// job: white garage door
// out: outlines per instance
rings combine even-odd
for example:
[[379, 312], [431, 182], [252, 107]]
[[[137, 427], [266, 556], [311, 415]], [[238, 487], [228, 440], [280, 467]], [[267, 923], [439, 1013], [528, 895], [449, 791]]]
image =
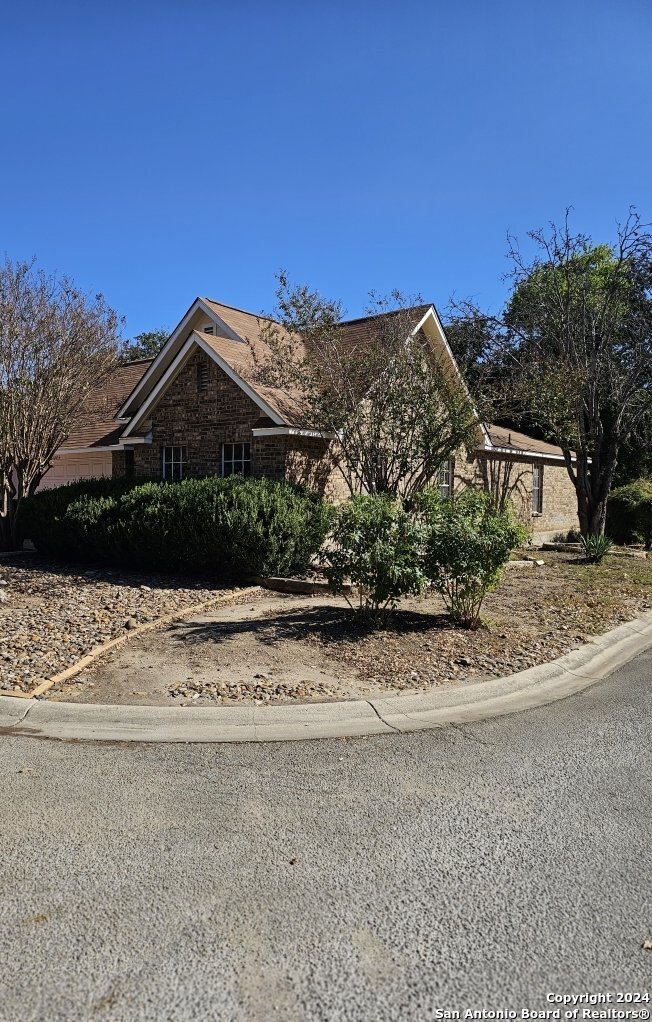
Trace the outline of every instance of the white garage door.
[[111, 476], [112, 472], [112, 458], [110, 452], [99, 452], [87, 454], [63, 455], [55, 457], [52, 466], [41, 481], [39, 489], [51, 488], [82, 479]]

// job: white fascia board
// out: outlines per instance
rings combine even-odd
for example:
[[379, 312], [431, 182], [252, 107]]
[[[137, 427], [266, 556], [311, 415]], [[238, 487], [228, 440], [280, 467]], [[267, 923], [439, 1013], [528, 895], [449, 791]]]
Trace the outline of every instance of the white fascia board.
[[227, 336], [231, 339], [245, 343], [206, 303], [202, 298], [198, 297], [192, 304], [170, 336], [163, 347], [139, 382], [118, 411], [116, 418], [126, 418], [126, 410], [144, 389], [160, 367], [179, 338], [187, 328], [195, 313], [200, 310]]
[[194, 347], [201, 348], [258, 406], [275, 423], [281, 426], [286, 425], [283, 420], [215, 351], [215, 350], [194, 331], [180, 350], [175, 358], [142, 405], [121, 436], [122, 442], [131, 437], [132, 431], [146, 418], [147, 414], [157, 400], [169, 385], [188, 359]]
[[213, 310], [206, 303], [203, 299], [199, 298], [197, 303], [200, 308], [207, 313], [210, 319], [212, 319], [215, 324], [219, 326], [224, 333], [231, 339], [242, 343], [246, 343], [245, 339], [239, 335]]
[[152, 439], [151, 434], [145, 437], [132, 437], [126, 442], [121, 440], [117, 443], [113, 445], [92, 446], [71, 448], [61, 447], [55, 453], [54, 457], [74, 455], [86, 455], [94, 453], [101, 453], [121, 451], [132, 446], [140, 444], [151, 444]]
[[320, 431], [284, 426], [276, 427], [264, 427], [251, 429], [254, 436], [278, 436], [282, 435], [297, 436], [324, 439], [337, 439], [337, 434]]
[[121, 437], [122, 441], [131, 435], [132, 430], [141, 423], [146, 416], [146, 413], [187, 359], [193, 346], [193, 334], [184, 344], [163, 375], [138, 410], [137, 414], [133, 417], [123, 432]]
[[[488, 447], [483, 447], [476, 449], [483, 453], [499, 455], [503, 454], [507, 454], [515, 457], [521, 460], [525, 459], [546, 460], [556, 460], [561, 462], [565, 462], [564, 456], [519, 449], [503, 447], [498, 447], [491, 445]], [[575, 461], [576, 457], [570, 460]]]
[[443, 344], [457, 377], [470, 404], [474, 415], [482, 431], [485, 445], [491, 445], [490, 437], [485, 425], [480, 419], [474, 402], [465, 380], [462, 375], [445, 333], [441, 320], [434, 305], [431, 304], [421, 320], [413, 330], [412, 335], [415, 335], [424, 325], [430, 318], [433, 321], [440, 339]]
[[62, 447], [56, 450], [54, 457], [78, 455], [83, 456], [94, 453], [105, 453], [114, 451], [120, 448], [117, 446], [110, 446], [106, 445], [104, 446], [69, 448]]
[[450, 359], [455, 368], [456, 375], [461, 383], [474, 415], [477, 420], [483, 436], [485, 444], [491, 445], [491, 439], [484, 424], [480, 419], [469, 389], [458, 365], [444, 327], [434, 306], [430, 306], [427, 312], [419, 324], [416, 330], [420, 330], [422, 326], [429, 317], [431, 316], [440, 339], [443, 344]]

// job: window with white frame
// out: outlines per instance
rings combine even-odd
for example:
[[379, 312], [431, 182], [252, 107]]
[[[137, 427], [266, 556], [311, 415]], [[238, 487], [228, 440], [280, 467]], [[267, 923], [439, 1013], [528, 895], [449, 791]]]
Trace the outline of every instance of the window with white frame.
[[533, 464], [532, 469], [532, 513], [536, 515], [541, 515], [543, 511], [543, 466], [539, 464]]
[[251, 444], [242, 442], [244, 443], [226, 443], [222, 444], [222, 476], [229, 476], [235, 474], [246, 476], [251, 475]]
[[439, 491], [439, 495], [443, 498], [448, 498], [451, 496], [454, 477], [454, 464], [452, 459], [448, 459], [440, 466], [437, 473], [436, 482]]
[[173, 445], [162, 447], [162, 475], [164, 479], [178, 480], [184, 478], [187, 472], [187, 447], [184, 445]]

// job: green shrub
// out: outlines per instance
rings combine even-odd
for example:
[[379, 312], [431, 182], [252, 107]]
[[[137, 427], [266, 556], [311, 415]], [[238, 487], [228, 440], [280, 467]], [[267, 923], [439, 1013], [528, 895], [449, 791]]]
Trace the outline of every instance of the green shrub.
[[449, 612], [456, 622], [467, 628], [476, 628], [480, 621], [480, 611], [484, 598], [499, 582], [502, 569], [508, 560], [512, 550], [527, 538], [527, 530], [513, 518], [510, 512], [495, 510], [488, 494], [468, 490], [434, 507], [435, 511], [426, 539], [424, 569], [433, 586], [443, 597]]
[[641, 478], [612, 491], [608, 499], [607, 529], [608, 535], [617, 543], [630, 543], [639, 539], [643, 541], [646, 550], [652, 549], [652, 480]]
[[604, 534], [590, 534], [586, 536], [582, 536], [580, 542], [587, 561], [590, 563], [600, 563], [603, 559], [611, 550], [613, 546], [613, 540]]
[[144, 480], [134, 477], [102, 477], [78, 481], [50, 489], [42, 490], [21, 502], [21, 532], [23, 537], [32, 540], [38, 551], [47, 556], [64, 557], [74, 556], [78, 542], [76, 534], [69, 534], [69, 522], [64, 522], [64, 516], [68, 507], [79, 499], [88, 500], [95, 498], [117, 498], [130, 490], [143, 484]]
[[39, 551], [56, 556], [158, 570], [213, 574], [224, 578], [243, 579], [254, 575], [287, 574], [305, 570], [322, 544], [332, 521], [332, 509], [312, 491], [283, 482], [234, 476], [226, 479], [215, 477], [170, 483], [148, 481], [101, 495], [94, 486], [87, 495], [71, 489], [70, 500], [65, 506], [65, 495], [59, 494], [58, 501], [35, 503], [31, 511], [31, 535]]
[[357, 614], [374, 626], [382, 624], [404, 595], [420, 595], [425, 588], [426, 580], [420, 561], [423, 529], [401, 503], [386, 496], [371, 495], [354, 497], [339, 507], [332, 533], [333, 548], [328, 551], [327, 577], [335, 592], [343, 593], [345, 583], [349, 580], [358, 590]]

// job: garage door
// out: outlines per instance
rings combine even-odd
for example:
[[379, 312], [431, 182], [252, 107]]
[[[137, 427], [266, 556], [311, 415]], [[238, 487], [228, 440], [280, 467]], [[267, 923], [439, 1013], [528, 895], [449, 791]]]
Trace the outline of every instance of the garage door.
[[39, 489], [51, 488], [82, 479], [111, 476], [112, 472], [112, 458], [110, 452], [99, 452], [81, 455], [63, 455], [55, 458], [52, 466], [46, 474], [40, 484]]

